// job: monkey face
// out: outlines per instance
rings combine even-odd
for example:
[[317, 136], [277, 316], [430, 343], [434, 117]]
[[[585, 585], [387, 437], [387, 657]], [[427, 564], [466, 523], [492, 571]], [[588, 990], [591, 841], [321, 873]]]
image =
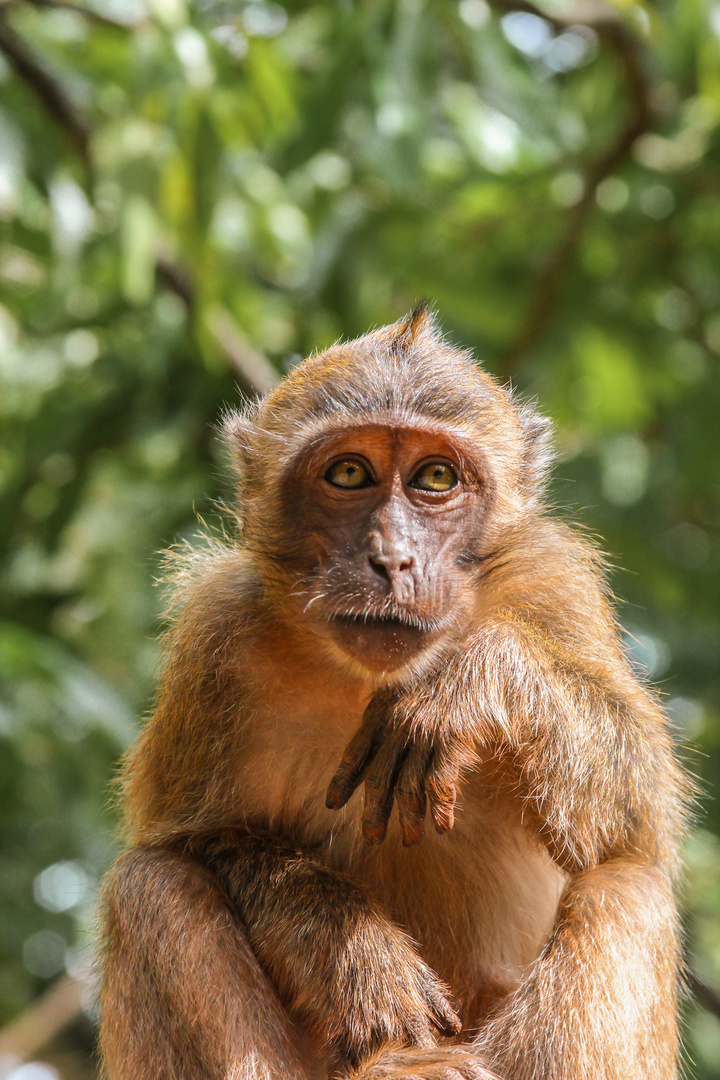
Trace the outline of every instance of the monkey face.
[[284, 483], [283, 504], [289, 509], [285, 535], [293, 537], [292, 549], [284, 552], [300, 575], [304, 616], [333, 647], [371, 672], [393, 672], [430, 655], [469, 618], [472, 597], [468, 553], [482, 524], [485, 499], [479, 465], [441, 433], [408, 426], [371, 424], [329, 434], [297, 463]]
[[427, 669], [446, 647], [452, 647], [486, 601], [506, 547], [519, 523], [539, 510], [548, 460], [547, 424], [473, 363], [468, 355], [445, 344], [426, 308], [420, 307], [403, 321], [304, 360], [256, 408], [227, 416], [225, 427], [241, 484], [241, 530], [275, 620], [284, 620], [289, 633], [301, 626], [328, 648], [333, 657], [377, 684], [390, 675], [396, 682]]

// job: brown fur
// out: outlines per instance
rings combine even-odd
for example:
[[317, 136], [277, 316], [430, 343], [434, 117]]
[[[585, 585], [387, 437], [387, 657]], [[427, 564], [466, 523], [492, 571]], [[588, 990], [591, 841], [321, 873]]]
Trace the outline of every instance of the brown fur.
[[[425, 308], [408, 319], [308, 359], [247, 415], [231, 415], [225, 424], [242, 486], [238, 541], [183, 555], [176, 570], [176, 611], [157, 708], [124, 767], [129, 847], [105, 880], [102, 1048], [110, 1080], [275, 1080], [352, 1073], [363, 1080], [492, 1078], [504, 1080], [671, 1080], [676, 1074], [677, 923], [672, 891], [688, 786], [674, 758], [664, 714], [623, 653], [595, 549], [547, 513], [542, 494], [549, 458], [546, 423], [440, 338]], [[327, 485], [326, 463], [348, 454], [370, 463], [376, 483], [350, 494]], [[426, 458], [451, 461], [461, 481], [445, 496], [426, 495], [406, 480]], [[365, 804], [354, 790], [365, 781]]]

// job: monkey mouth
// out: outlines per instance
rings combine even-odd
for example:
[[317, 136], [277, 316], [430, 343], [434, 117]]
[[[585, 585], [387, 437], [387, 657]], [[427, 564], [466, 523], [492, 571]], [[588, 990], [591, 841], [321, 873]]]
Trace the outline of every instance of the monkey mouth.
[[334, 642], [347, 654], [367, 668], [376, 672], [387, 672], [402, 667], [425, 650], [433, 637], [432, 628], [427, 622], [416, 616], [408, 614], [394, 614], [347, 613], [331, 616], [329, 623]]
[[427, 623], [420, 619], [409, 615], [386, 615], [349, 613], [332, 616], [332, 622], [343, 627], [351, 628], [389, 630], [397, 629], [414, 631], [420, 633], [427, 633], [430, 629]]

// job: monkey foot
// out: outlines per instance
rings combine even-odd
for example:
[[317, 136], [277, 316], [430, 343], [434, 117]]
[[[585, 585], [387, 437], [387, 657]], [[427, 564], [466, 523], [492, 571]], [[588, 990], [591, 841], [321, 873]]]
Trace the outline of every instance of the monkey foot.
[[436, 1047], [432, 1048], [411, 1048], [383, 1051], [352, 1075], [352, 1080], [497, 1080], [494, 1074], [487, 1070], [471, 1051], [458, 1047]]

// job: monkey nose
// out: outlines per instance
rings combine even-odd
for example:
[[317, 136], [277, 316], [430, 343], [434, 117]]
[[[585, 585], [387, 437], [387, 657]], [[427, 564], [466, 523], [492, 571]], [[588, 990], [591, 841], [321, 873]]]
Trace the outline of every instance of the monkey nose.
[[369, 557], [369, 563], [374, 573], [389, 584], [394, 598], [399, 603], [405, 605], [413, 602], [415, 595], [415, 580], [412, 572], [414, 564], [414, 559], [410, 556], [391, 557], [374, 555]]

